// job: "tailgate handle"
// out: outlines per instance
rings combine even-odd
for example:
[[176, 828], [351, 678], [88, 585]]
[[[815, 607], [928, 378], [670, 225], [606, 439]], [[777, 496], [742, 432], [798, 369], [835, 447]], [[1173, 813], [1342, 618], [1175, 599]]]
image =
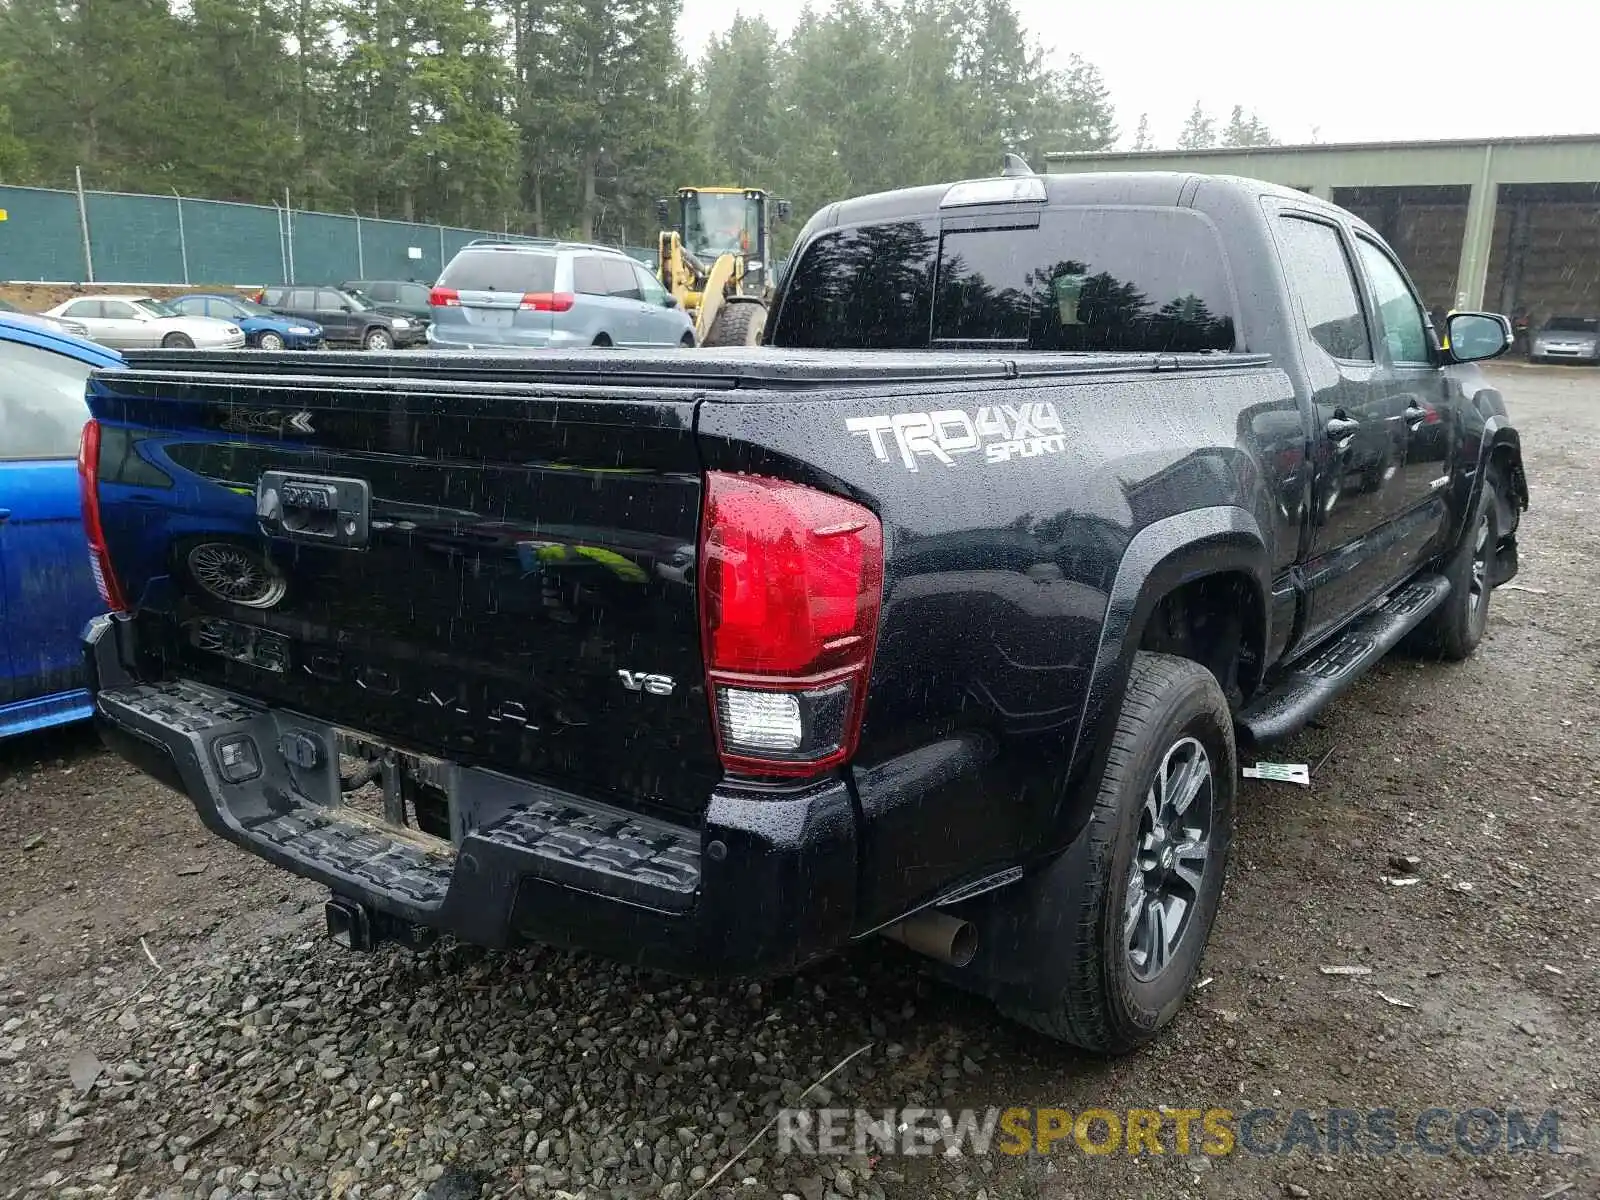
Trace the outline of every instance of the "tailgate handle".
[[261, 476], [257, 489], [256, 504], [258, 523], [267, 536], [347, 548], [366, 548], [370, 527], [370, 486], [365, 480], [343, 477], [312, 475], [268, 470]]

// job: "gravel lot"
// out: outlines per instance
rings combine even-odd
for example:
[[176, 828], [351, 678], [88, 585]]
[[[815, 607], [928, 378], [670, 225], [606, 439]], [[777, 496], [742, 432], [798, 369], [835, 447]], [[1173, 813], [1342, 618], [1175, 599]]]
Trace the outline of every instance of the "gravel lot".
[[[884, 942], [775, 985], [701, 987], [551, 950], [493, 954], [446, 944], [423, 954], [349, 955], [321, 937], [321, 894], [209, 837], [184, 801], [136, 775], [79, 731], [0, 747], [0, 1196], [604, 1197], [687, 1199], [784, 1104], [857, 1047], [871, 1046], [806, 1103], [848, 1106], [1307, 1107], [1560, 1109], [1560, 1155], [1091, 1157], [1063, 1148], [1046, 1160], [776, 1157], [770, 1133], [704, 1194], [750, 1198], [1077, 1197], [1592, 1197], [1600, 1194], [1596, 918], [1600, 916], [1600, 771], [1594, 735], [1600, 655], [1600, 563], [1591, 515], [1600, 495], [1600, 372], [1506, 366], [1496, 372], [1524, 431], [1532, 494], [1517, 588], [1496, 593], [1488, 638], [1473, 662], [1455, 668], [1394, 658], [1275, 758], [1321, 764], [1310, 788], [1245, 784], [1231, 879], [1199, 991], [1167, 1035], [1147, 1053], [1110, 1063], [1070, 1054], [1000, 1020], [989, 1007], [939, 985], [917, 959]], [[1398, 889], [1382, 881], [1394, 853], [1420, 855], [1420, 885]], [[1321, 964], [1370, 966], [1370, 975], [1324, 976]]]

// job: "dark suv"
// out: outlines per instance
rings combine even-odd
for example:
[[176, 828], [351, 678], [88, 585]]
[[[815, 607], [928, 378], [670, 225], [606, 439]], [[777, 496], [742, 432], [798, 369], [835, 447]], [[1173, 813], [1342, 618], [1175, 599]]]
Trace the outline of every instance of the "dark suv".
[[266, 307], [283, 314], [316, 322], [322, 326], [325, 340], [331, 344], [350, 344], [376, 351], [412, 346], [424, 342], [425, 326], [418, 320], [381, 311], [370, 301], [347, 291], [325, 286], [275, 286], [264, 289], [259, 302]]
[[429, 285], [409, 281], [353, 280], [340, 283], [341, 290], [353, 293], [367, 300], [380, 310], [414, 319], [425, 325], [432, 320]]

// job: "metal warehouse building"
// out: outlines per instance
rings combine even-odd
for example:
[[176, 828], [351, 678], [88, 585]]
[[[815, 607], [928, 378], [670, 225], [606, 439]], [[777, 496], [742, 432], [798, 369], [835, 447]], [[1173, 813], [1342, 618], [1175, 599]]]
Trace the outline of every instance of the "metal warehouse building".
[[1110, 170], [1177, 170], [1252, 177], [1306, 191], [1350, 209], [1379, 231], [1402, 257], [1430, 308], [1483, 309], [1526, 316], [1535, 326], [1552, 314], [1600, 315], [1600, 135], [1456, 141], [1342, 144], [1134, 153], [1070, 153], [1047, 156], [1048, 170], [1061, 173]]

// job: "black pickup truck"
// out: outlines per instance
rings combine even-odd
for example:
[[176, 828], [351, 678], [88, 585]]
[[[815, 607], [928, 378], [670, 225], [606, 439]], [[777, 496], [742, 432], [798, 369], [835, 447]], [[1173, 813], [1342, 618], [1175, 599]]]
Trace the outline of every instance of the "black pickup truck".
[[1228, 853], [1240, 752], [1290, 735], [1402, 639], [1426, 654], [1462, 659], [1483, 637], [1491, 590], [1517, 571], [1515, 529], [1528, 500], [1517, 434], [1474, 361], [1504, 352], [1510, 325], [1493, 314], [1454, 313], [1443, 345], [1394, 255], [1360, 220], [1309, 195], [1237, 179], [1171, 174], [1040, 176], [1024, 172], [831, 204], [802, 231], [761, 346], [684, 355], [602, 351], [534, 356], [144, 352], [93, 377], [81, 461], [89, 552], [110, 610], [85, 635], [98, 718], [113, 747], [190, 798], [215, 833], [330, 890], [329, 931], [354, 948], [446, 932], [490, 947], [537, 940], [703, 977], [782, 973], [869, 935], [893, 935], [1037, 1030], [1103, 1052], [1137, 1047], [1172, 1017], [1191, 983], [1217, 909]]

